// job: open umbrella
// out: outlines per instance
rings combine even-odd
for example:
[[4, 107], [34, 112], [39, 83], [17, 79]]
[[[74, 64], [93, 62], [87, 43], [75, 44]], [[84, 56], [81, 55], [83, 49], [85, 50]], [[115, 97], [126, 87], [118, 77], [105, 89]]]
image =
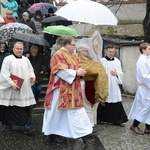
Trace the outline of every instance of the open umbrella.
[[17, 32], [28, 33], [32, 33], [32, 29], [28, 26], [24, 24], [20, 23], [10, 23], [5, 25], [4, 25], [0, 27], [0, 38], [1, 36], [2, 40], [7, 41], [12, 38], [12, 36], [16, 34]]
[[78, 36], [78, 35], [75, 29], [74, 29], [60, 25], [56, 25], [58, 26], [50, 26], [46, 27], [43, 31], [45, 33], [56, 35], [61, 36], [68, 36], [66, 35], [76, 36], [74, 37]]
[[31, 6], [30, 7], [28, 10], [31, 14], [33, 14], [37, 11], [41, 11], [42, 14], [48, 14], [48, 11], [51, 7], [55, 13], [57, 9], [58, 8], [53, 5], [49, 3], [45, 3], [41, 2], [39, 3], [35, 3]]
[[34, 34], [24, 33], [16, 33], [13, 37], [13, 38], [18, 39], [22, 41], [23, 41], [31, 43], [45, 46], [49, 46], [49, 43], [44, 39]]
[[80, 22], [87, 23], [95, 25], [117, 25], [117, 20], [113, 13], [105, 6], [99, 3], [92, 1], [73, 1], [60, 8], [59, 10], [55, 12], [56, 15], [61, 16], [71, 21], [75, 21]]
[[51, 25], [49, 24], [55, 22], [57, 26], [58, 25], [64, 25], [65, 26], [72, 25], [72, 22], [67, 20], [66, 18], [59, 16], [50, 16], [52, 17], [48, 17], [44, 19], [41, 21], [43, 25], [44, 24], [48, 24]]

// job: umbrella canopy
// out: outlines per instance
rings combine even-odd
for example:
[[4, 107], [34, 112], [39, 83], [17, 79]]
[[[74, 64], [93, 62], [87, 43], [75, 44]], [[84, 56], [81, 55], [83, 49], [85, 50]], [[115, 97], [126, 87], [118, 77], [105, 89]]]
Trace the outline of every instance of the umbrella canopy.
[[16, 34], [17, 32], [28, 33], [32, 33], [32, 29], [28, 26], [24, 24], [20, 23], [10, 23], [5, 25], [4, 25], [0, 27], [0, 38], [1, 36], [2, 40], [7, 41], [12, 38], [12, 36]]
[[67, 20], [66, 18], [59, 16], [50, 16], [52, 17], [48, 17], [42, 20], [42, 24], [49, 24], [53, 22], [56, 22], [56, 25], [64, 25], [65, 26], [72, 25], [72, 22]]
[[50, 26], [46, 27], [43, 31], [45, 33], [56, 35], [61, 36], [68, 36], [66, 35], [76, 36], [74, 37], [78, 36], [77, 31], [74, 29], [60, 25], [56, 25], [58, 26]]
[[49, 3], [45, 3], [41, 2], [39, 3], [35, 3], [31, 6], [30, 7], [28, 10], [31, 14], [33, 14], [37, 11], [41, 11], [42, 14], [48, 14], [48, 11], [51, 7], [55, 13], [57, 9], [58, 8], [53, 5]]
[[44, 39], [34, 34], [24, 33], [16, 33], [13, 37], [13, 38], [23, 41], [31, 43], [45, 46], [49, 46], [49, 43]]
[[73, 1], [60, 8], [59, 10], [55, 12], [56, 15], [61, 16], [71, 21], [76, 21], [80, 22], [87, 23], [95, 25], [117, 25], [117, 20], [113, 13], [105, 6], [99, 3], [92, 1]]

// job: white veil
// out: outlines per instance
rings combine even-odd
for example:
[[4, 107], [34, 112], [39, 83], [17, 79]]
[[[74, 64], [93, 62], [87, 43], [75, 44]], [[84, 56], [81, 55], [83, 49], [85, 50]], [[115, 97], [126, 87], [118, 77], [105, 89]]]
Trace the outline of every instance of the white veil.
[[102, 55], [103, 41], [101, 36], [99, 32], [100, 31], [96, 31], [92, 34], [91, 38], [83, 38], [77, 41], [76, 46], [77, 50], [77, 52], [80, 47], [84, 47], [88, 48], [89, 53], [92, 60], [96, 61], [101, 62]]

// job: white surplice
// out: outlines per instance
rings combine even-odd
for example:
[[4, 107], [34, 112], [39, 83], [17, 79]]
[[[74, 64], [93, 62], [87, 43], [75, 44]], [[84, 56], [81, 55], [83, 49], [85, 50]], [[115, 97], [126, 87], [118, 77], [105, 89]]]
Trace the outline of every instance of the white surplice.
[[[120, 61], [118, 58], [114, 57], [114, 60], [113, 61], [109, 61], [105, 58], [103, 58], [102, 57], [101, 62], [106, 70], [107, 76], [108, 74], [108, 92], [109, 94], [106, 101], [108, 103], [113, 103], [120, 102], [122, 101], [120, 87], [119, 89], [119, 84], [122, 84], [123, 80], [123, 74]], [[110, 73], [111, 70], [117, 71], [117, 76], [112, 76]]]
[[149, 57], [145, 55], [141, 54], [137, 62], [136, 67], [136, 78], [139, 85], [138, 86], [138, 87], [134, 101], [128, 117], [128, 119], [135, 119], [139, 121], [139, 122], [143, 122], [149, 124], [150, 126], [150, 66], [150, 57]]
[[[31, 86], [32, 84], [30, 80], [31, 77], [35, 77], [34, 71], [32, 66], [28, 58], [22, 56], [22, 58], [17, 58], [13, 55], [10, 55], [6, 57], [5, 58], [2, 65], [0, 76], [0, 105], [9, 106], [17, 106], [22, 107], [29, 106], [35, 104], [36, 104], [33, 93], [31, 89]], [[14, 85], [14, 83], [12, 79], [10, 77], [11, 74], [13, 74], [24, 79], [23, 85], [22, 86], [20, 90], [16, 90], [18, 91], [12, 89], [12, 85]]]
[[[51, 108], [50, 110], [46, 108], [44, 113], [44, 117], [43, 122], [42, 132], [46, 135], [54, 134], [62, 136], [69, 138], [79, 138], [89, 134], [92, 133], [92, 127], [90, 121], [86, 112], [84, 108], [65, 109], [58, 109], [58, 105], [60, 89], [58, 88], [56, 89], [55, 89], [53, 93], [53, 97], [52, 101]], [[64, 80], [70, 84], [74, 81], [76, 75], [76, 71], [71, 69], [66, 69], [68, 70], [60, 70], [57, 74], [55, 78], [55, 82], [60, 78]]]

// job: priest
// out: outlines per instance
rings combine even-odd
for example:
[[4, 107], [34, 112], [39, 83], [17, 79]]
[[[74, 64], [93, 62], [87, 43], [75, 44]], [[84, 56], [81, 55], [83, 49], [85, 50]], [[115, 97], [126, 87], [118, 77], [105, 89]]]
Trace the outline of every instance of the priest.
[[45, 103], [44, 101], [45, 108], [42, 131], [44, 134], [49, 136], [51, 142], [61, 143], [65, 141], [63, 137], [76, 139], [82, 137], [84, 141], [94, 136], [90, 133], [92, 133], [92, 127], [89, 119], [84, 108], [83, 100], [82, 97], [80, 81], [80, 77], [84, 76], [86, 72], [84, 68], [80, 68], [80, 66], [79, 59], [75, 56], [74, 52], [76, 47], [76, 41], [73, 37], [69, 36], [65, 36], [63, 40], [63, 47], [55, 53], [51, 59], [50, 65], [51, 69], [50, 79], [47, 90], [45, 98]]
[[91, 41], [83, 37], [83, 39], [79, 40], [78, 39], [77, 46], [76, 45], [78, 53], [77, 55], [80, 60], [81, 67], [86, 69], [87, 72], [81, 81], [82, 92], [84, 103], [85, 108], [90, 120], [94, 130], [96, 131], [95, 125], [97, 124], [97, 110], [99, 103], [103, 104], [104, 106], [107, 97], [108, 95], [108, 78], [105, 69], [101, 63], [97, 61], [92, 60], [91, 56], [90, 55], [93, 51], [92, 46], [91, 48], [89, 42]]

